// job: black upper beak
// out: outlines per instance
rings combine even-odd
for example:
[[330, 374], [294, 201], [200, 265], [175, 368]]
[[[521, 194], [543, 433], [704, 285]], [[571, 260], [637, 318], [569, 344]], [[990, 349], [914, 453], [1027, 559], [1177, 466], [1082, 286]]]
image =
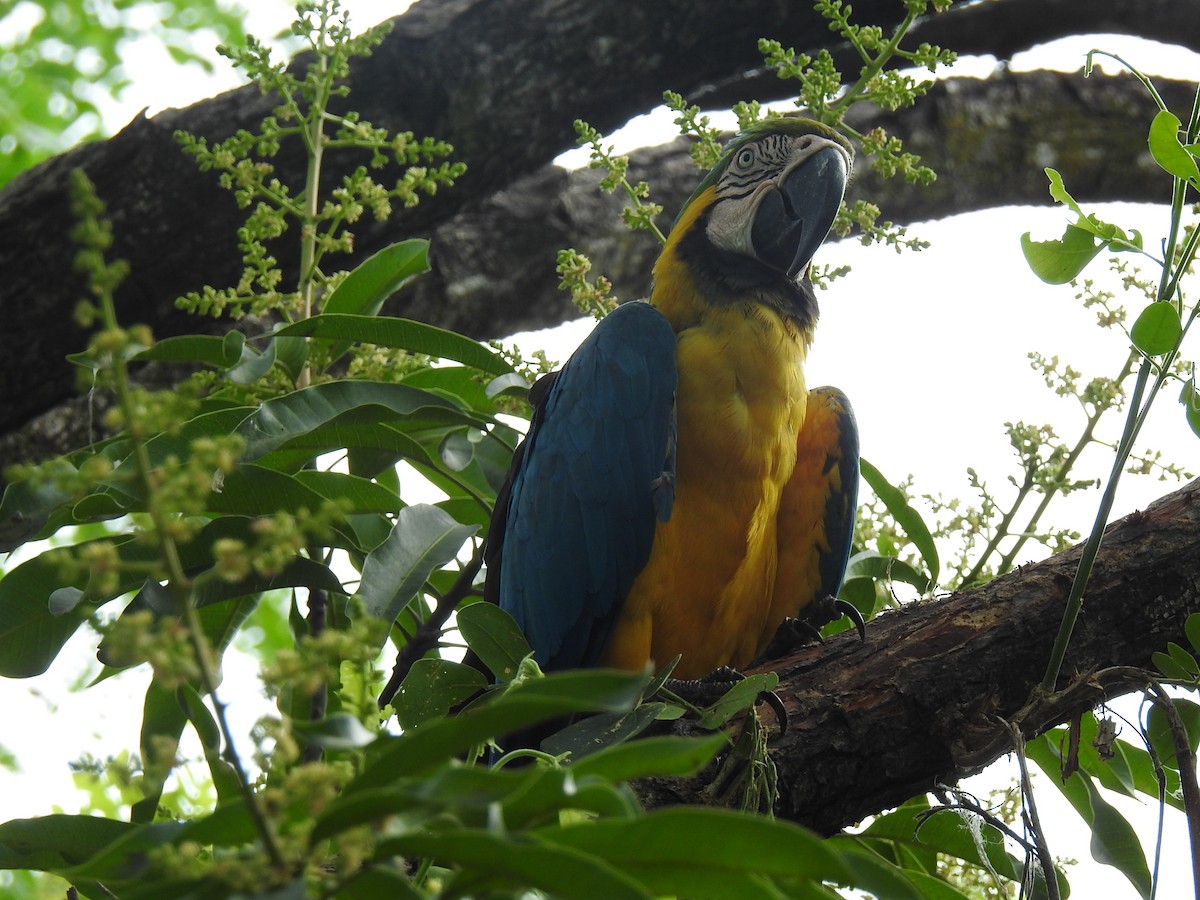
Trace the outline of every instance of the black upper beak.
[[845, 154], [830, 145], [816, 152], [787, 175], [782, 185], [778, 186], [764, 197], [755, 215], [751, 236], [753, 247], [760, 261], [794, 279], [804, 270], [827, 235], [841, 203], [848, 176]]

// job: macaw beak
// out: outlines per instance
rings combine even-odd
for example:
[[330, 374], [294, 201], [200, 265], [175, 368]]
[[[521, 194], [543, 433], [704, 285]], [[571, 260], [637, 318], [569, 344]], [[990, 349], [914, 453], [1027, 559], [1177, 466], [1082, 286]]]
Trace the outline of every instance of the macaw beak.
[[803, 272], [828, 233], [841, 203], [848, 177], [847, 163], [844, 153], [832, 146], [827, 146], [805, 159], [764, 196], [755, 215], [751, 233], [752, 245], [759, 260], [793, 279]]

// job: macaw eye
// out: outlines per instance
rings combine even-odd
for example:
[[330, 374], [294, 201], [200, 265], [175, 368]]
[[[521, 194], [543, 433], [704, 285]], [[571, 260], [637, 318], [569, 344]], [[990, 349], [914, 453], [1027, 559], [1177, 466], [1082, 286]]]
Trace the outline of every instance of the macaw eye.
[[738, 154], [736, 158], [736, 163], [739, 168], [746, 169], [753, 165], [757, 156], [751, 148], [743, 148]]

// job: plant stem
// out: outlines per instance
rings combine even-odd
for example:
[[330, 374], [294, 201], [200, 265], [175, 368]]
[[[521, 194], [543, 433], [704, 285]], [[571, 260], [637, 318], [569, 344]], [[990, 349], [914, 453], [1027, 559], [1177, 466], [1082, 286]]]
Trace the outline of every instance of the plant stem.
[[[1173, 349], [1162, 357], [1152, 389], [1143, 405], [1149, 373], [1156, 366], [1150, 358], [1143, 358], [1130, 404], [1125, 428], [1115, 454], [1113, 466], [1091, 533], [1085, 547], [1072, 585], [1063, 618], [1040, 689], [1053, 692], [1075, 624], [1082, 606], [1084, 590], [1101, 543], [1121, 473], [1155, 397], [1171, 372], [1182, 342], [1200, 310], [1199, 304], [1191, 312]], [[1182, 275], [1190, 269], [1197, 250], [1197, 229], [1191, 233], [1177, 264], [1175, 258], [1187, 186], [1183, 179], [1174, 177], [1171, 207], [1171, 222], [1164, 248], [1163, 267], [1156, 302], [1171, 302]], [[1200, 128], [1200, 86], [1193, 98], [1193, 106], [1186, 134], [1189, 141], [1194, 141]]]
[[1037, 854], [1044, 879], [1048, 900], [1061, 900], [1061, 896], [1051, 854], [1038, 814], [1025, 752], [1024, 738], [1019, 727], [1010, 724], [1009, 727], [1020, 770], [1021, 790], [1030, 828], [1037, 847]]
[[[1000, 543], [1004, 538], [1016, 535], [1017, 539], [1013, 546], [1001, 559], [995, 570], [1001, 573], [1009, 571], [1016, 556], [1034, 532], [1041, 518], [1059, 492], [1059, 486], [1074, 467], [1082, 453], [1092, 441], [1095, 429], [1103, 415], [1110, 407], [1097, 407], [1087, 418], [1084, 429], [1076, 443], [1068, 453], [1062, 464], [1058, 482], [1045, 492], [1042, 500], [1018, 534], [1007, 531], [1018, 509], [1032, 488], [1032, 473], [1027, 473], [1026, 480], [1009, 510], [998, 525], [993, 536], [970, 571], [961, 580], [961, 584], [971, 584], [981, 573], [991, 555], [997, 551]], [[1131, 351], [1115, 382], [1120, 385], [1131, 372], [1138, 355]]]
[[1139, 415], [1151, 366], [1149, 359], [1142, 359], [1133, 393], [1131, 397], [1125, 429], [1115, 454], [1113, 464], [1090, 535], [1086, 543], [1072, 584], [1065, 611], [1046, 671], [1040, 686], [1046, 692], [1052, 692], [1055, 688], [1073, 630], [1083, 603], [1083, 594], [1096, 557], [1114, 500], [1121, 473], [1143, 420]]
[[[247, 809], [253, 819], [271, 863], [282, 870], [286, 865], [286, 860], [273, 827], [261, 806], [234, 747], [224, 705], [218, 698], [216, 691], [218, 683], [210, 647], [204, 635], [191, 595], [191, 581], [185, 572], [165, 514], [160, 503], [148, 451], [141, 435], [124, 357], [119, 354], [115, 357], [113, 369], [116, 396], [132, 439], [133, 453], [138, 479], [146, 496], [146, 505], [153, 527], [152, 535], [166, 566], [171, 593], [183, 613], [193, 654], [200, 669], [202, 683], [215, 708], [219, 725], [227, 750], [226, 756], [234, 768]], [[107, 290], [99, 297], [105, 327], [114, 331], [118, 326], [112, 294]]]
[[[310, 318], [314, 311], [314, 293], [316, 272], [317, 238], [316, 231], [320, 208], [320, 184], [324, 147], [324, 111], [329, 99], [328, 59], [325, 54], [318, 52], [316, 62], [320, 75], [317, 92], [308, 111], [305, 142], [309, 157], [306, 175], [300, 254], [300, 271], [298, 289], [302, 302], [303, 318]], [[329, 15], [328, 6], [322, 5], [320, 13], [320, 25], [316, 43], [325, 46]], [[297, 388], [307, 387], [311, 381], [311, 369], [306, 363], [297, 379]]]
[[1152, 700], [1166, 715], [1175, 750], [1188, 825], [1191, 854], [1194, 896], [1200, 900], [1200, 784], [1197, 779], [1196, 757], [1185, 725], [1172, 698], [1158, 682], [1151, 681]]
[[232, 731], [228, 721], [226, 704], [220, 700], [217, 694], [218, 680], [211, 656], [211, 649], [204, 635], [197, 611], [189, 602], [185, 607], [185, 616], [190, 642], [201, 673], [201, 678], [206, 692], [211, 699], [226, 748], [225, 757], [234, 769], [242, 797], [272, 865], [281, 871], [287, 870], [287, 862], [273, 824], [266, 814], [252, 785], [234, 745]]
[[[1021, 505], [1032, 490], [1034, 483], [1034, 473], [1033, 469], [1027, 469], [1024, 482], [1018, 489], [1017, 495], [1009, 509], [998, 523], [992, 536], [973, 567], [959, 582], [963, 585], [970, 585], [979, 577], [989, 558], [993, 553], [997, 552], [1000, 542], [1011, 534], [1008, 529]], [[1002, 562], [996, 571], [1002, 572], [1006, 571]]]
[[[1045, 493], [1042, 501], [1031, 516], [1015, 543], [998, 565], [997, 570], [1003, 572], [1010, 569], [1015, 558], [1024, 544], [1032, 535], [1046, 510], [1058, 492], [1057, 487]], [[1084, 429], [1075, 445], [1069, 452], [1063, 463], [1060, 476], [1060, 482], [1071, 471], [1086, 447], [1092, 442], [1095, 429], [1103, 415], [1111, 407], [1097, 408], [1088, 417]], [[1133, 365], [1137, 358], [1137, 354], [1131, 351], [1116, 381], [1117, 385], [1125, 380], [1132, 371]]]
[[831, 112], [840, 113], [852, 106], [858, 96], [865, 92], [870, 83], [896, 53], [900, 43], [915, 20], [916, 14], [910, 10], [898, 26], [887, 43], [874, 58], [862, 70], [856, 83], [839, 98], [829, 106]]

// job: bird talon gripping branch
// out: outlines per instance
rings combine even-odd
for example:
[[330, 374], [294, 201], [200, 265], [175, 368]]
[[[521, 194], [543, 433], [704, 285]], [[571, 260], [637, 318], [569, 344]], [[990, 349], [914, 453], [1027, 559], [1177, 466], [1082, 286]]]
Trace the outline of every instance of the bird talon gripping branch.
[[745, 667], [761, 653], [786, 619], [803, 617], [808, 606], [837, 592], [849, 555], [858, 480], [857, 429], [846, 397], [834, 388], [807, 388], [802, 368], [819, 313], [807, 269], [839, 209], [851, 166], [850, 148], [838, 133], [810, 120], [786, 117], [764, 120], [736, 137], [681, 210], [654, 269], [654, 287], [648, 300], [623, 304], [601, 321], [558, 374], [538, 383], [533, 420], [498, 499], [488, 539], [486, 596], [516, 617], [544, 670], [603, 665], [635, 670], [681, 657], [674, 676], [693, 680], [722, 666]]

